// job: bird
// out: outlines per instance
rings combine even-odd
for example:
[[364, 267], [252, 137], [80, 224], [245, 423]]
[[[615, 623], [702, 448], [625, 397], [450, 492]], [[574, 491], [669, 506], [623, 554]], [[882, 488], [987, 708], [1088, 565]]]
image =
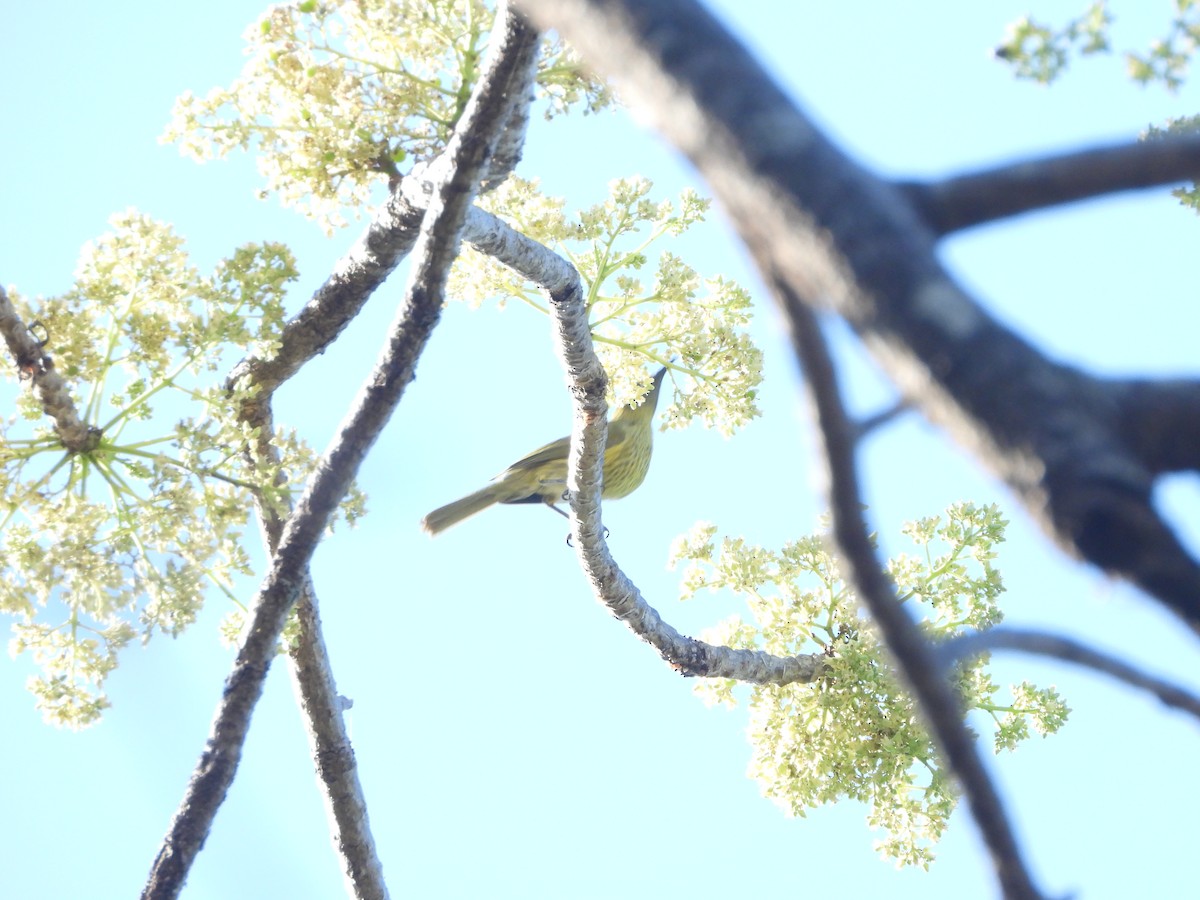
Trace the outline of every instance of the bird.
[[[568, 515], [555, 504], [564, 499], [570, 438], [563, 437], [536, 450], [512, 464], [483, 488], [431, 512], [421, 521], [422, 529], [432, 536], [495, 504], [542, 503], [562, 515]], [[654, 376], [652, 387], [637, 406], [627, 405], [618, 410], [609, 421], [603, 466], [602, 499], [616, 499], [627, 496], [643, 483], [649, 468], [652, 446], [652, 422], [666, 369], [662, 368]]]

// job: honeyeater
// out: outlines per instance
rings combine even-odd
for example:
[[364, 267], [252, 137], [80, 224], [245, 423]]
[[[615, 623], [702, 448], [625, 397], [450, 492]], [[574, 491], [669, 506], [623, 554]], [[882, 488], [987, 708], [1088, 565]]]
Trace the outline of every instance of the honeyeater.
[[[566, 515], [555, 505], [563, 499], [566, 486], [569, 437], [564, 437], [542, 447], [519, 460], [497, 476], [488, 486], [431, 512], [422, 521], [422, 528], [432, 536], [494, 504], [543, 503], [561, 514]], [[649, 468], [652, 446], [652, 421], [666, 368], [655, 374], [652, 388], [639, 405], [621, 407], [609, 421], [603, 467], [602, 497], [609, 500], [624, 497], [641, 485]]]

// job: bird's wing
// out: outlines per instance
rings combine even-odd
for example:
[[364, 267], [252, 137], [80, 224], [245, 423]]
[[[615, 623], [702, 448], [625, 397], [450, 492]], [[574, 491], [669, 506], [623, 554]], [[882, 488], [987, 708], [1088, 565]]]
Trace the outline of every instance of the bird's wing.
[[606, 454], [617, 447], [624, 442], [628, 434], [629, 430], [625, 422], [617, 417], [609, 420], [606, 444]]
[[511, 465], [506, 472], [516, 470], [521, 471], [531, 469], [555, 460], [565, 460], [569, 451], [569, 438], [564, 437], [550, 443], [534, 451]]
[[[529, 470], [553, 461], [565, 461], [569, 452], [569, 437], [564, 437], [545, 445], [512, 464], [507, 470], [496, 477], [501, 478], [508, 472]], [[606, 452], [611, 451], [625, 440], [627, 433], [624, 423], [612, 419], [609, 424]]]

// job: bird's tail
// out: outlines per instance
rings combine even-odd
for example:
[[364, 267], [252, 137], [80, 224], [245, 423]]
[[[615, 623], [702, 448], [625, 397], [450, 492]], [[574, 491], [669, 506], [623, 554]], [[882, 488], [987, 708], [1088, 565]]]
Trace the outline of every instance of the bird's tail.
[[431, 535], [435, 535], [500, 501], [503, 489], [501, 485], [491, 484], [484, 488], [439, 508], [428, 514], [422, 521], [422, 529]]

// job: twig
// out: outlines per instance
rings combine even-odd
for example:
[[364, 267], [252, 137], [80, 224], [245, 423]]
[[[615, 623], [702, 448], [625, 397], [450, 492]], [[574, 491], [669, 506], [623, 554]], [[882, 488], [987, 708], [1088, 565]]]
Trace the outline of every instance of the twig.
[[[503, 92], [512, 73], [501, 62], [492, 83], [485, 85], [473, 96], [444, 154], [451, 160], [420, 230], [406, 293], [385, 349], [338, 435], [316, 469], [285, 528], [269, 572], [251, 608], [250, 623], [216, 715], [207, 745], [153, 866], [142, 897], [147, 898], [176, 897], [235, 774], [253, 708], [260, 695], [269, 664], [288, 610], [307, 580], [307, 567], [314, 549], [336, 506], [340, 503], [361, 462], [412, 379], [416, 361], [440, 315], [447, 270], [458, 252], [463, 221], [477, 188], [478, 179], [506, 117], [507, 107], [493, 96], [495, 91]], [[509, 67], [516, 62], [511, 56], [504, 59]]]
[[853, 423], [854, 438], [856, 443], [860, 441], [874, 431], [882, 427], [910, 410], [912, 406], [907, 402], [902, 400], [861, 419]]
[[1130, 142], [1019, 162], [927, 182], [904, 182], [899, 185], [929, 225], [940, 236], [988, 222], [1108, 194], [1174, 184], [1190, 179], [1200, 179], [1200, 135], [1184, 135], [1136, 142]]
[[1045, 656], [1095, 670], [1133, 687], [1147, 691], [1168, 707], [1186, 712], [1200, 720], [1200, 696], [1178, 685], [1148, 674], [1114, 655], [1100, 651], [1072, 638], [1033, 630], [1003, 627], [961, 635], [936, 645], [935, 653], [940, 664], [947, 667], [959, 660], [996, 650], [1007, 650]]

